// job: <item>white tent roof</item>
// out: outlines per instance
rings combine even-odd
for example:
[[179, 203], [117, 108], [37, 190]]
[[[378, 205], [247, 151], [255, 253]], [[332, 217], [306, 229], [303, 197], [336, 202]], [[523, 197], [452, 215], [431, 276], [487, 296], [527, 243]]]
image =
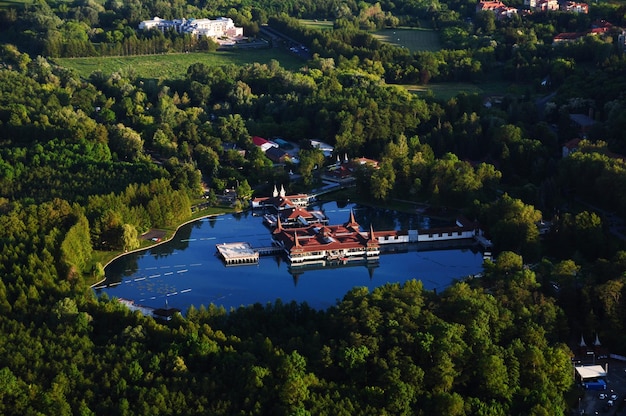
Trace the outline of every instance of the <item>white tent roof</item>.
[[604, 368], [600, 365], [594, 365], [590, 366], [580, 366], [575, 368], [582, 380], [590, 379], [595, 378], [606, 377], [607, 374]]

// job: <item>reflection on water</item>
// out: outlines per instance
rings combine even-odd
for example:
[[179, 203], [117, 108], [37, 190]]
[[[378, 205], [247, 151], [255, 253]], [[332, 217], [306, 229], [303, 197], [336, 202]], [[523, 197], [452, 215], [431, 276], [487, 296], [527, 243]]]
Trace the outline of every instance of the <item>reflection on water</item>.
[[[208, 218], [181, 227], [172, 240], [144, 252], [130, 254], [116, 260], [106, 268], [107, 280], [95, 291], [113, 296], [132, 300], [142, 305], [158, 308], [167, 304], [185, 311], [192, 304], [197, 307], [213, 303], [227, 308], [258, 303], [274, 302], [278, 297], [284, 302], [295, 301], [308, 303], [311, 307], [323, 309], [333, 305], [355, 286], [364, 286], [371, 290], [388, 282], [403, 282], [409, 279], [420, 279], [427, 289], [443, 289], [456, 279], [482, 272], [482, 254], [474, 247], [463, 247], [444, 249], [440, 246], [406, 246], [385, 250], [377, 264], [350, 262], [346, 264], [333, 264], [326, 267], [310, 267], [291, 269], [281, 256], [262, 256], [258, 264], [226, 267], [216, 255], [215, 244], [244, 241], [258, 247], [271, 245], [270, 231], [262, 224], [262, 217], [246, 212], [239, 214]], [[375, 230], [421, 228], [429, 225], [435, 227], [435, 220], [415, 215], [362, 207], [349, 203], [339, 204], [331, 202], [316, 205], [312, 208], [323, 210], [333, 224], [346, 222], [352, 209], [362, 229], [368, 229], [371, 222]]]

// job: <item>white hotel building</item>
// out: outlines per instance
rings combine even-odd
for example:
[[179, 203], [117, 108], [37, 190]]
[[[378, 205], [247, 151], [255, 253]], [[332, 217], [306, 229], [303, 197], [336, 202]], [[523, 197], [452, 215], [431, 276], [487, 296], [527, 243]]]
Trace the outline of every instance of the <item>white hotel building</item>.
[[167, 20], [156, 17], [154, 19], [141, 22], [138, 27], [141, 30], [148, 30], [156, 28], [162, 31], [169, 30], [174, 30], [179, 33], [188, 33], [199, 38], [204, 36], [216, 39], [223, 37], [234, 38], [238, 38], [243, 37], [243, 28], [235, 26], [232, 18], [221, 17], [217, 19], [181, 19]]

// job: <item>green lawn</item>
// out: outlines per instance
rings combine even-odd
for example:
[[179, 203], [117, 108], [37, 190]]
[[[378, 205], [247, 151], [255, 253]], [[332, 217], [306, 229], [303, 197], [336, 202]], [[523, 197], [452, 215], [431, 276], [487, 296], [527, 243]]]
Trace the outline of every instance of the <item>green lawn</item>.
[[143, 78], [164, 79], [180, 79], [184, 77], [189, 66], [194, 63], [200, 62], [210, 65], [224, 65], [228, 64], [243, 65], [256, 62], [263, 63], [268, 63], [273, 59], [277, 60], [283, 68], [290, 70], [297, 70], [306, 63], [296, 56], [278, 48], [271, 49], [256, 49], [229, 51], [222, 51], [207, 53], [188, 53], [118, 57], [59, 58], [53, 59], [56, 64], [76, 70], [82, 77], [87, 77], [98, 69], [107, 75], [120, 70], [127, 72], [133, 71], [138, 76]]
[[325, 30], [332, 30], [333, 28], [333, 21], [326, 20], [308, 19], [299, 19], [300, 23], [307, 27], [312, 29]]
[[419, 28], [391, 28], [378, 31], [373, 34], [375, 37], [384, 42], [398, 46], [407, 48], [413, 52], [420, 51], [436, 51], [442, 48], [438, 32], [431, 29]]
[[419, 94], [425, 94], [432, 93], [435, 98], [447, 100], [463, 92], [468, 94], [491, 95], [503, 95], [511, 93], [516, 93], [517, 87], [509, 83], [503, 82], [488, 82], [479, 84], [469, 83], [448, 83], [421, 85], [403, 85], [408, 91]]
[[0, 9], [9, 8], [20, 9], [25, 5], [34, 3], [33, 2], [33, 0], [0, 0]]

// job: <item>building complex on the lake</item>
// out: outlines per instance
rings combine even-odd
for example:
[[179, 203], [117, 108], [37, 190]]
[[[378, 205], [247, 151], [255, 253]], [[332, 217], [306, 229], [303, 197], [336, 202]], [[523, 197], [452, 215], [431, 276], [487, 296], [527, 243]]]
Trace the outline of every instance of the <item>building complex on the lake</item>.
[[[251, 201], [251, 208], [261, 208], [268, 212], [264, 214], [264, 223], [270, 227], [274, 250], [268, 247], [260, 249], [271, 255], [283, 250], [291, 266], [310, 265], [321, 265], [350, 262], [356, 260], [371, 262], [377, 261], [383, 246], [423, 243], [470, 241], [476, 240], [487, 249], [491, 244], [483, 235], [477, 223], [460, 216], [454, 225], [447, 227], [426, 228], [413, 230], [375, 230], [371, 224], [368, 230], [363, 230], [356, 220], [352, 210], [346, 223], [329, 226], [327, 217], [320, 211], [309, 211], [305, 208], [316, 199], [306, 194], [300, 194], [287, 196], [283, 186], [279, 192], [275, 186], [272, 197], [256, 198]], [[227, 264], [240, 264], [258, 261], [258, 255], [251, 247], [245, 255], [245, 261], [229, 252], [227, 245], [218, 245], [218, 251]]]
[[287, 258], [292, 265], [306, 263], [332, 261], [347, 261], [353, 259], [376, 260], [380, 253], [378, 242], [371, 227], [369, 232], [361, 232], [359, 224], [355, 221], [353, 213], [351, 212], [349, 221], [340, 225], [311, 224], [305, 227], [293, 228], [283, 228], [279, 221], [272, 233], [273, 242], [285, 250]]

